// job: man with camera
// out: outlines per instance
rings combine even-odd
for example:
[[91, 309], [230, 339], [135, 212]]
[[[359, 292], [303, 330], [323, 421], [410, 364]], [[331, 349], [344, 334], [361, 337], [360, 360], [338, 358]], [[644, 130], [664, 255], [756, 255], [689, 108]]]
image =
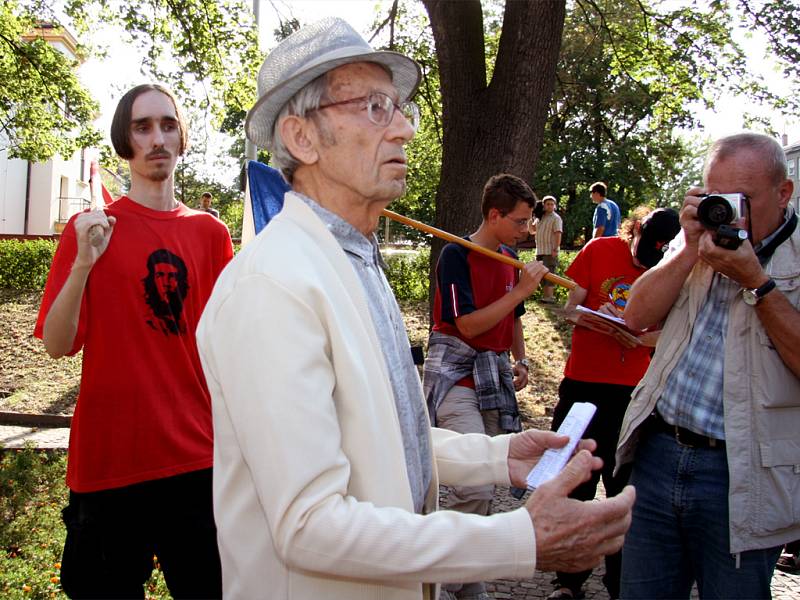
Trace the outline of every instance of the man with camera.
[[630, 327], [643, 329], [666, 320], [651, 366], [633, 395], [621, 431], [616, 464], [633, 461], [632, 483], [638, 489], [632, 524], [623, 549], [622, 598], [688, 598], [694, 581], [702, 598], [769, 598], [770, 580], [783, 543], [800, 538], [800, 443], [796, 440], [800, 424], [800, 234], [790, 200], [793, 188], [782, 147], [770, 137], [746, 132], [718, 140], [709, 150], [704, 171], [704, 187], [690, 189], [680, 214], [682, 230], [663, 261], [636, 281], [624, 316]]

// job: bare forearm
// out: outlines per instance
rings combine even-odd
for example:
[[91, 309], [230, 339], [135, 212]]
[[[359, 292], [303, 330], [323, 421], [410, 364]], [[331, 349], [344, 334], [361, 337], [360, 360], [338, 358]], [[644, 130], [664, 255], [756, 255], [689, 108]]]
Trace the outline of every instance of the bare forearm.
[[777, 351], [784, 363], [796, 375], [800, 379], [800, 312], [792, 306], [785, 296], [777, 289], [762, 298], [755, 309], [760, 320]]
[[577, 316], [574, 312], [576, 308], [584, 302], [588, 294], [588, 290], [577, 285], [569, 292], [567, 301], [564, 307], [564, 310], [567, 315], [568, 320], [572, 321], [573, 323], [577, 323]]
[[553, 247], [556, 252], [560, 247], [562, 233], [560, 232], [554, 232], [553, 239]]
[[676, 300], [685, 281], [697, 260], [697, 251], [685, 245], [681, 250], [639, 277], [632, 287], [630, 297], [625, 309], [625, 321], [631, 328], [641, 330], [649, 328], [665, 319]]
[[462, 335], [469, 339], [477, 336], [489, 330], [511, 313], [520, 302], [524, 301], [525, 296], [515, 287], [512, 291], [506, 294], [491, 304], [466, 315], [459, 317], [455, 320], [455, 324]]
[[605, 228], [604, 226], [599, 226], [594, 229], [593, 236], [593, 238], [603, 237], [602, 236], [604, 232]]
[[82, 298], [90, 268], [74, 265], [64, 285], [49, 310], [43, 328], [43, 340], [47, 353], [54, 358], [58, 358], [68, 353], [73, 346], [78, 326]]

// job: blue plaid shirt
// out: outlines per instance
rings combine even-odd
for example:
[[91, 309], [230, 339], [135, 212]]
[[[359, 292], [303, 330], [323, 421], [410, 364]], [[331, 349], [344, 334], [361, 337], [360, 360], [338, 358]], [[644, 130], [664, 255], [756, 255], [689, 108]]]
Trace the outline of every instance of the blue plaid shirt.
[[669, 376], [664, 390], [658, 402], [658, 410], [666, 422], [715, 439], [725, 439], [724, 425], [723, 398], [724, 349], [730, 304], [738, 296], [741, 286], [716, 272], [707, 296], [693, 327], [690, 341], [678, 363]]
[[[657, 404], [658, 411], [666, 422], [715, 439], [725, 440], [723, 398], [724, 350], [730, 305], [740, 297], [741, 285], [716, 272], [706, 299], [694, 324], [689, 344], [668, 378], [665, 388]], [[782, 224], [771, 234], [753, 248], [756, 252], [774, 238], [787, 224], [794, 211], [790, 205], [785, 212]], [[770, 257], [758, 257], [763, 267]]]

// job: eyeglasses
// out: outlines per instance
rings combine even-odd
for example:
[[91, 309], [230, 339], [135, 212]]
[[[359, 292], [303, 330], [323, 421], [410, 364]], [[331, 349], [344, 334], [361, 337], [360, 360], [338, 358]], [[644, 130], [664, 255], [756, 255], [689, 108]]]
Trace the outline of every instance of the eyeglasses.
[[368, 95], [319, 106], [316, 110], [321, 110], [337, 106], [356, 103], [364, 103], [369, 121], [381, 127], [386, 127], [391, 123], [395, 110], [398, 109], [416, 133], [419, 126], [420, 114], [419, 107], [413, 102], [408, 101], [397, 104], [386, 94], [379, 92], [373, 92]]
[[508, 218], [515, 224], [516, 224], [518, 228], [522, 228], [527, 227], [531, 221], [531, 219], [514, 219], [509, 216], [511, 215], [505, 214], [507, 215], [503, 215], [503, 217]]

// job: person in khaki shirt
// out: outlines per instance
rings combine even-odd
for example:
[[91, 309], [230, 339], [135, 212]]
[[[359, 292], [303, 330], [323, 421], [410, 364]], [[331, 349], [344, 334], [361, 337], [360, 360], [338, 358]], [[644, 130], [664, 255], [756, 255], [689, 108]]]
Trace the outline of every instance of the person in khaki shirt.
[[[556, 200], [554, 196], [546, 196], [542, 199], [543, 207], [543, 213], [541, 218], [537, 218], [532, 221], [529, 228], [530, 234], [535, 235], [536, 245], [536, 260], [543, 263], [551, 273], [556, 273], [558, 265], [558, 258], [563, 228], [562, 218], [556, 212]], [[548, 304], [555, 304], [554, 291], [556, 285], [545, 279], [542, 283], [542, 302]]]

